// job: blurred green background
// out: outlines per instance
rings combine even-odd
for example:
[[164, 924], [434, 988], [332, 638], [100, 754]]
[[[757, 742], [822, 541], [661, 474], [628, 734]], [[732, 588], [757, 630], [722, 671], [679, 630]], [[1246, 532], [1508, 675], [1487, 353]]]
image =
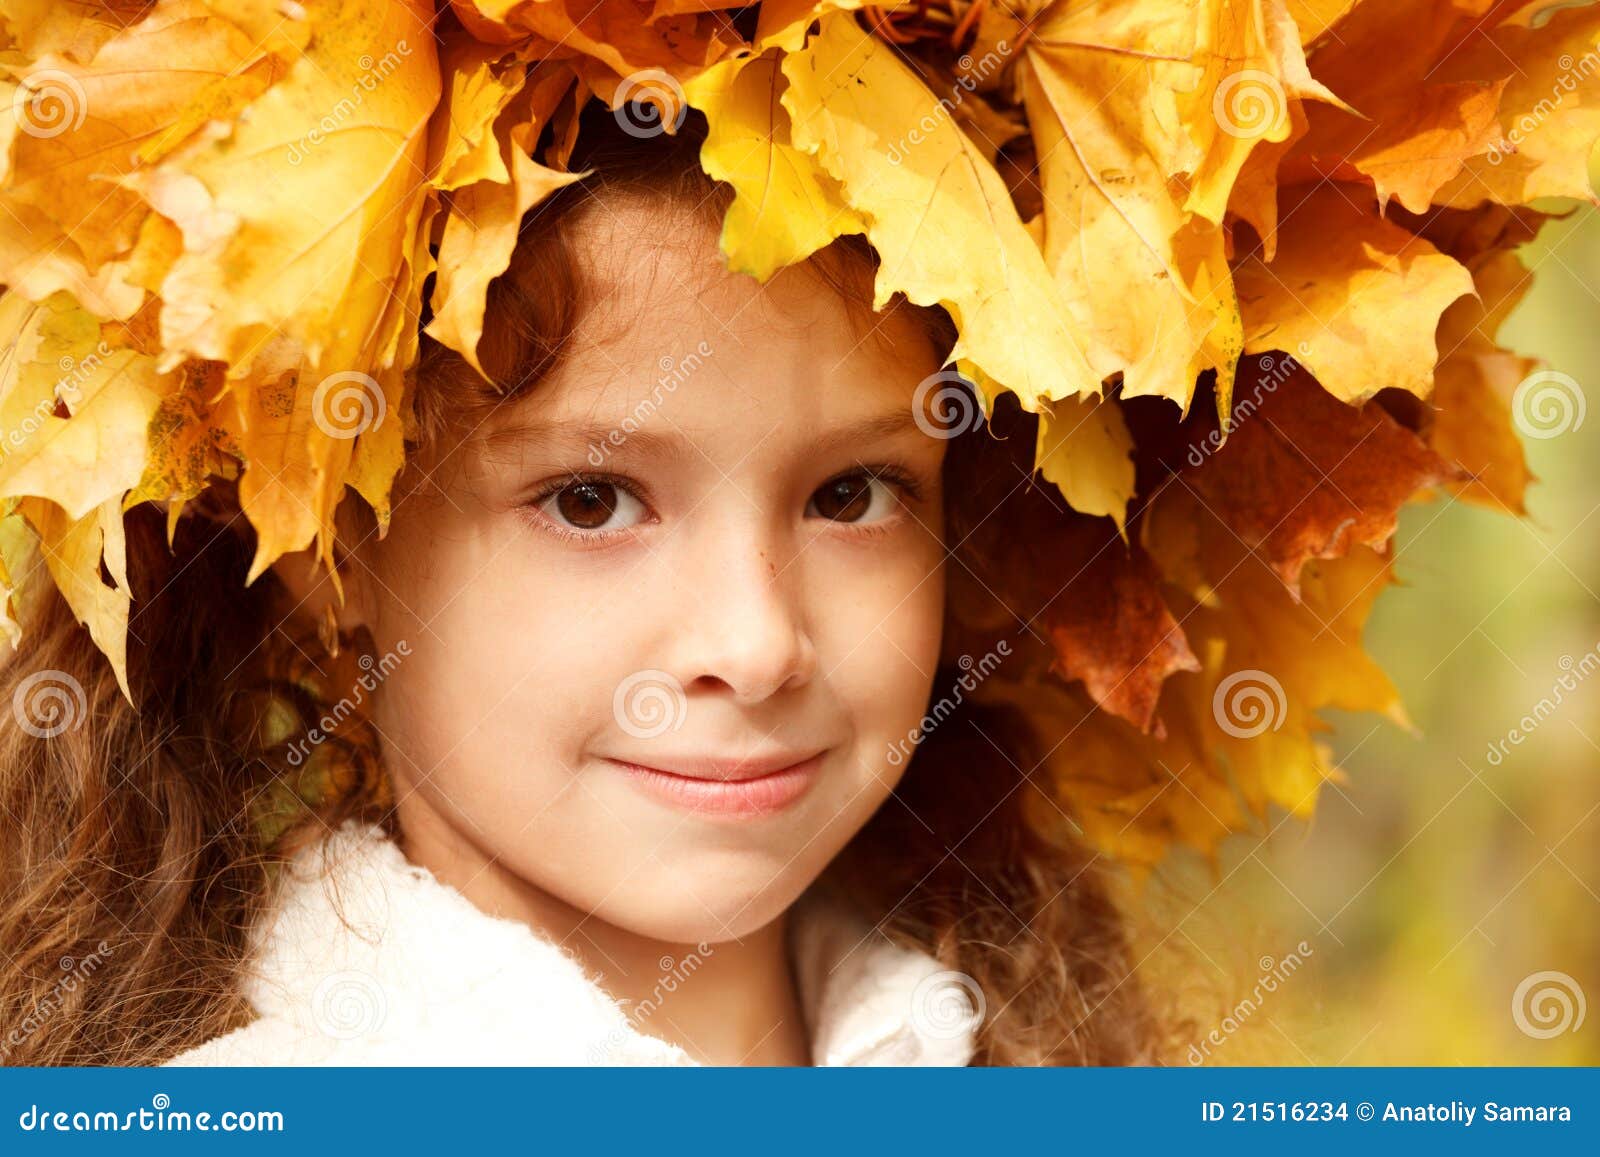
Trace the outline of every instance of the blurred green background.
[[1351, 782], [1325, 788], [1310, 824], [1275, 816], [1270, 836], [1230, 840], [1219, 870], [1181, 859], [1164, 870], [1148, 905], [1157, 951], [1147, 966], [1168, 990], [1180, 990], [1198, 1048], [1190, 1064], [1600, 1064], [1600, 670], [1596, 670], [1496, 766], [1488, 751], [1590, 653], [1600, 650], [1600, 239], [1600, 211], [1587, 208], [1547, 227], [1521, 254], [1535, 285], [1499, 334], [1501, 343], [1577, 380], [1592, 411], [1579, 427], [1554, 438], [1523, 440], [1535, 476], [1524, 521], [1449, 499], [1407, 510], [1396, 543], [1398, 585], [1379, 599], [1366, 642], [1400, 689], [1419, 735], [1366, 716], [1340, 716], [1330, 741]]

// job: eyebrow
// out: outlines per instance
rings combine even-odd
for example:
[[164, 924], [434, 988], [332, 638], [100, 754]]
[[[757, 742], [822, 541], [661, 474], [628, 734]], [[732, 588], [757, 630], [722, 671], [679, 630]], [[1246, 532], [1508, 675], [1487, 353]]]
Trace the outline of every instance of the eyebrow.
[[815, 453], [830, 451], [855, 442], [873, 442], [918, 429], [912, 409], [907, 405], [829, 430], [812, 441], [809, 448]]
[[520, 421], [482, 433], [480, 437], [485, 450], [492, 456], [523, 447], [528, 443], [553, 441], [582, 446], [607, 445], [613, 434], [649, 454], [674, 459], [686, 455], [686, 447], [683, 440], [646, 429], [624, 430], [622, 422], [606, 424], [580, 418], [543, 417]]
[[[690, 440], [685, 436], [642, 428], [626, 431], [622, 422], [606, 424], [575, 417], [537, 417], [485, 432], [480, 436], [486, 451], [492, 455], [535, 441], [558, 441], [586, 447], [607, 445], [614, 434], [622, 441], [612, 447], [617, 450], [624, 444], [644, 453], [672, 460], [687, 458], [690, 454]], [[857, 442], [873, 442], [919, 429], [910, 405], [874, 415], [827, 430], [809, 443], [808, 452], [820, 455]]]

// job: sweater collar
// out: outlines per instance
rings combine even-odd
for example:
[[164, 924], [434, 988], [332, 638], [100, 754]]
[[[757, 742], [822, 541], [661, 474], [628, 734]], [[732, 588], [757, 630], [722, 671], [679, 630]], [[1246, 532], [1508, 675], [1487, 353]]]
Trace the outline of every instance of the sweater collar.
[[[682, 1049], [649, 1034], [649, 1022], [700, 962], [692, 950], [679, 959], [663, 958], [655, 998], [629, 1008], [611, 997], [573, 955], [523, 922], [489, 915], [427, 870], [408, 862], [397, 845], [376, 826], [351, 822], [289, 864], [276, 914], [261, 933], [245, 992], [258, 1020], [178, 1059], [178, 1063], [470, 1064], [475, 1065], [694, 1064]], [[948, 970], [927, 952], [894, 944], [847, 905], [812, 889], [791, 913], [790, 944], [816, 1065], [966, 1065], [972, 1058], [983, 998], [970, 978]]]

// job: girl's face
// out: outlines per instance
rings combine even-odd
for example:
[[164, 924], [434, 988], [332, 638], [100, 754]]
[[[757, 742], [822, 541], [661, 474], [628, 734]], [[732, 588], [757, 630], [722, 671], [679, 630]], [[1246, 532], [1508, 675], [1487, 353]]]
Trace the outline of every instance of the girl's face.
[[554, 373], [475, 432], [431, 479], [437, 494], [406, 500], [360, 577], [380, 654], [409, 645], [378, 697], [377, 716], [408, 842], [447, 850], [457, 875], [498, 877], [639, 935], [684, 943], [744, 936], [775, 918], [810, 884], [891, 792], [901, 771], [887, 756], [923, 716], [939, 651], [944, 598], [941, 475], [944, 442], [923, 432], [912, 404], [917, 385], [940, 365], [931, 343], [907, 316], [864, 317], [808, 267], [785, 269], [766, 286], [724, 270], [711, 225], [680, 225], [663, 241], [661, 213], [627, 199], [582, 216], [576, 247], [600, 302], [582, 318]]

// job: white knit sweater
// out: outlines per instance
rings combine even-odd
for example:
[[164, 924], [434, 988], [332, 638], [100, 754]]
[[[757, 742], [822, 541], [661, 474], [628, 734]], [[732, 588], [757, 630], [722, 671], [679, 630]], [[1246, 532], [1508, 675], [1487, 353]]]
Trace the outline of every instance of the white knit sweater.
[[[260, 934], [244, 991], [259, 1019], [177, 1056], [173, 1065], [693, 1065], [684, 1050], [647, 1033], [653, 1012], [670, 1015], [671, 991], [700, 964], [692, 951], [661, 962], [657, 1006], [628, 1009], [607, 994], [575, 957], [522, 922], [487, 915], [429, 871], [411, 864], [379, 828], [351, 823], [329, 837], [327, 859], [312, 849], [292, 865], [277, 913]], [[796, 974], [817, 1065], [966, 1065], [982, 1010], [966, 977], [945, 971], [931, 955], [896, 946], [855, 915], [808, 893], [792, 912]]]

